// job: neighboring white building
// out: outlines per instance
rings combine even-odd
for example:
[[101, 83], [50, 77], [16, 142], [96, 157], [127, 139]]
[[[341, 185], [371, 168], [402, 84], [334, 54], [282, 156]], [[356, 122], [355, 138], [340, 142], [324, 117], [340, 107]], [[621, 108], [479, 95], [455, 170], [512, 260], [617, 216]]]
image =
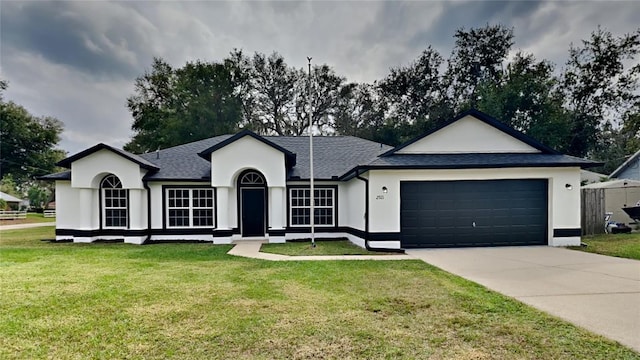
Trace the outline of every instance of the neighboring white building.
[[588, 184], [597, 183], [601, 182], [606, 181], [609, 179], [608, 175], [603, 174], [590, 171], [586, 170], [581, 170], [581, 184], [587, 185]]
[[[12, 207], [17, 209], [24, 200], [18, 198], [6, 193], [0, 191], [0, 199], [4, 200], [7, 204], [8, 205]], [[4, 210], [5, 209], [0, 209], [0, 210]]]
[[[396, 249], [422, 247], [486, 246], [503, 245], [543, 245], [560, 246], [580, 244], [580, 169], [600, 164], [590, 161], [563, 155], [482, 113], [473, 110], [462, 114], [437, 129], [395, 148], [358, 138], [346, 136], [314, 137], [315, 219], [317, 238], [346, 237], [356, 244], [373, 249]], [[56, 239], [86, 242], [102, 239], [118, 239], [138, 244], [150, 241], [197, 240], [226, 244], [238, 239], [267, 239], [270, 243], [310, 237], [309, 137], [260, 136], [246, 130], [237, 134], [220, 136], [137, 156], [102, 143], [59, 162], [70, 171], [43, 177], [56, 183]]]
[[[627, 207], [633, 207], [640, 202], [640, 181], [628, 179], [616, 179], [605, 182], [600, 182], [586, 185], [581, 188], [586, 189], [604, 189], [604, 196], [605, 212], [611, 212], [612, 214], [610, 221], [628, 224], [634, 221], [621, 209]], [[603, 215], [603, 220], [604, 222], [604, 213]]]

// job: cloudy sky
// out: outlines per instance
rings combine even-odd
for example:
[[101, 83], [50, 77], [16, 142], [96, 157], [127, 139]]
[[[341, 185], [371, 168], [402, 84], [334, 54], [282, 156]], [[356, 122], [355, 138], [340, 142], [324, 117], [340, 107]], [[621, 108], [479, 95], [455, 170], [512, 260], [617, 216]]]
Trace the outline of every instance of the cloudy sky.
[[10, 82], [4, 98], [21, 104], [33, 114], [53, 116], [63, 121], [65, 126], [60, 147], [72, 154], [100, 142], [121, 147], [131, 138], [131, 117], [126, 107], [126, 98], [132, 94], [134, 79], [148, 69], [154, 56], [162, 57], [174, 66], [181, 66], [187, 61], [198, 59], [212, 61], [223, 59], [235, 47], [248, 52], [281, 53], [289, 64], [299, 67], [306, 66], [306, 56], [312, 56], [315, 63], [327, 63], [350, 81], [371, 82], [385, 76], [390, 68], [408, 63], [430, 44], [446, 58], [451, 50], [455, 29], [462, 27], [478, 27], [487, 24], [502, 24], [515, 29], [515, 49], [532, 53], [539, 59], [547, 59], [561, 67], [566, 60], [568, 46], [588, 37], [598, 24], [617, 35], [630, 32], [639, 27], [640, 1], [615, 2], [543, 2], [523, 1], [501, 2], [429, 1], [395, 2], [335, 1], [286, 2], [267, 1], [235, 2], [195, 1], [188, 2], [152, 1], [105, 2], [101, 1], [50, 2], [2, 0], [0, 4], [0, 77]]

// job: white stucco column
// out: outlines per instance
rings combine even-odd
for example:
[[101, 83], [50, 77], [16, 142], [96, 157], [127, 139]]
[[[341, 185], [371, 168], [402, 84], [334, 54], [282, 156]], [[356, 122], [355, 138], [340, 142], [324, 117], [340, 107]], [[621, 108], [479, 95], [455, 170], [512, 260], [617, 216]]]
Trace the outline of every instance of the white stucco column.
[[229, 198], [229, 187], [216, 187], [216, 201], [217, 223], [217, 229], [230, 229], [229, 220], [229, 208], [228, 204]]
[[284, 187], [269, 187], [269, 200], [270, 204], [269, 211], [269, 226], [273, 229], [282, 229], [286, 227], [286, 223], [284, 220], [284, 213], [285, 209], [284, 200]]
[[142, 190], [138, 189], [129, 189], [129, 218], [130, 222], [129, 227], [131, 229], [142, 229], [146, 228], [146, 218], [143, 213], [146, 209], [146, 198], [143, 199]]
[[89, 230], [94, 228], [93, 223], [93, 214], [98, 211], [98, 205], [94, 200], [94, 191], [100, 191], [89, 188], [78, 188], [79, 207], [75, 210], [78, 221], [78, 229]]

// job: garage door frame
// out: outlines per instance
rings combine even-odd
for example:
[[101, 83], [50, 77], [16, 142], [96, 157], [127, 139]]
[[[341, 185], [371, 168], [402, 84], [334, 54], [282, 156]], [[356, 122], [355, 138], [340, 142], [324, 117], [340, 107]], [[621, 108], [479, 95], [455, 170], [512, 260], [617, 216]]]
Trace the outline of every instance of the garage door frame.
[[[400, 248], [495, 246], [549, 245], [550, 210], [549, 179], [531, 178], [521, 179], [499, 179], [473, 180], [469, 179], [451, 180], [412, 180], [400, 181]], [[434, 203], [422, 201], [419, 205], [415, 205], [420, 195], [405, 192], [419, 189], [420, 184], [425, 184], [428, 188], [423, 189], [428, 199], [434, 199]], [[470, 217], [481, 216], [477, 214], [482, 214], [484, 226], [472, 227]], [[414, 201], [412, 209], [405, 209], [406, 200]], [[448, 192], [436, 188], [462, 189], [461, 192], [452, 191]], [[529, 215], [532, 221], [530, 226], [523, 226]], [[464, 195], [464, 191], [472, 197], [468, 202]], [[475, 207], [486, 208], [490, 207], [488, 211], [484, 212]], [[435, 214], [436, 218], [425, 217], [425, 214]], [[451, 197], [450, 204], [442, 204], [448, 202], [447, 196]], [[416, 220], [426, 225], [415, 225]], [[414, 188], [408, 190], [407, 183]], [[434, 224], [435, 220], [443, 222]], [[416, 206], [424, 210], [416, 210]], [[491, 190], [485, 192], [476, 190]], [[460, 224], [455, 223], [460, 220]]]

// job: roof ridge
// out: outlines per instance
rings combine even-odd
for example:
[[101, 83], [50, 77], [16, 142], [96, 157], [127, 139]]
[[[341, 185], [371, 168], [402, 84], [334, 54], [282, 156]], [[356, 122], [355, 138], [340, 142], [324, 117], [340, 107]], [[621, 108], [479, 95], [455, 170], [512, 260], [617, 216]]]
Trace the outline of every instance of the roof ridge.
[[139, 156], [150, 154], [154, 154], [156, 151], [160, 151], [160, 152], [176, 148], [194, 144], [199, 142], [210, 141], [213, 139], [220, 137], [229, 136], [233, 136], [233, 134], [220, 134], [222, 135], [218, 135], [199, 140], [195, 140], [190, 142], [185, 143], [164, 148], [159, 148], [158, 150], [154, 150], [146, 152], [141, 154], [136, 154]]

